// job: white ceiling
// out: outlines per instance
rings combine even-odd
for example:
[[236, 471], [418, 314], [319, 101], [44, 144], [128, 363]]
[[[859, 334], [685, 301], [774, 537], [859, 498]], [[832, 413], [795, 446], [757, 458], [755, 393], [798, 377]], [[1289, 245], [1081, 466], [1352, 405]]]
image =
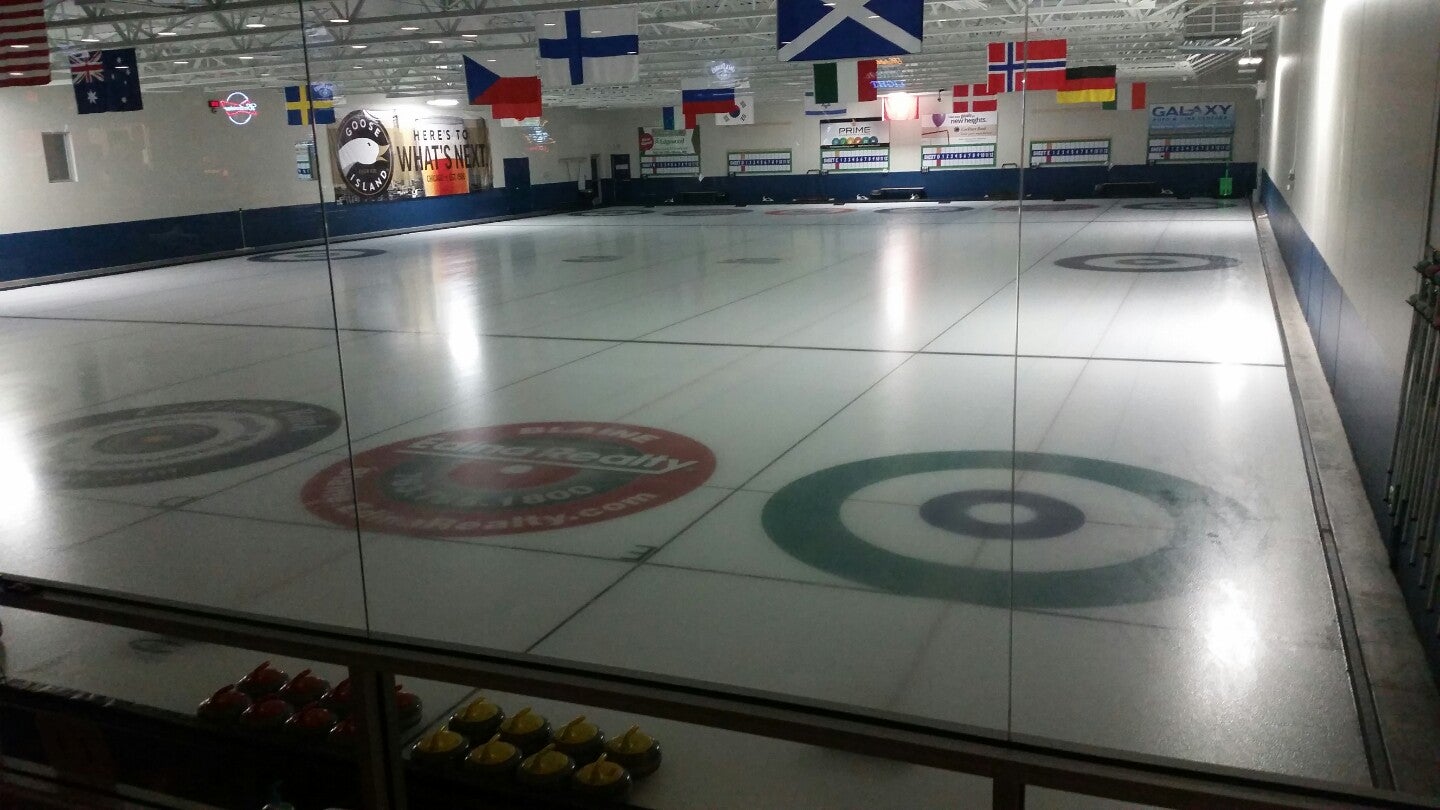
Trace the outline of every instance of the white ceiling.
[[[644, 106], [675, 103], [681, 79], [732, 69], [761, 98], [798, 99], [811, 82], [809, 63], [780, 63], [776, 57], [774, 0], [675, 0], [531, 2], [508, 0], [194, 0], [62, 0], [49, 9], [51, 46], [56, 50], [138, 47], [145, 90], [192, 86], [215, 90], [296, 83], [305, 79], [337, 82], [342, 92], [427, 96], [464, 94], [460, 55], [510, 48], [533, 49], [535, 11], [633, 4], [640, 17], [641, 82], [627, 86], [545, 90], [547, 105], [595, 107]], [[1236, 72], [1236, 58], [1263, 51], [1277, 15], [1291, 9], [1298, 0], [933, 0], [926, 3], [923, 53], [905, 57], [902, 72], [908, 87], [929, 89], [984, 80], [987, 42], [1066, 37], [1071, 65], [1117, 64], [1122, 79], [1151, 80], [1253, 81], [1254, 71]], [[57, 81], [65, 76], [64, 56], [56, 55]]]

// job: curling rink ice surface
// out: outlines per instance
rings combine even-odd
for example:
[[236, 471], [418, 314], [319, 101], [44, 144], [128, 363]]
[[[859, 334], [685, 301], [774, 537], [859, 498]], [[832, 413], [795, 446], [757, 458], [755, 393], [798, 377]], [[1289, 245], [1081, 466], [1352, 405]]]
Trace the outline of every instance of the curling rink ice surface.
[[[890, 716], [1360, 784], [1368, 775], [1306, 478], [1279, 335], [1250, 210], [1243, 201], [1083, 200], [1027, 204], [1022, 223], [1010, 203], [610, 209], [343, 243], [334, 247], [334, 303], [322, 250], [300, 249], [0, 292], [0, 571], [228, 611], [692, 679]], [[54, 620], [6, 614], [9, 675], [44, 680], [93, 670], [100, 654], [43, 627]], [[94, 629], [107, 664], [97, 691], [143, 690], [158, 665]], [[355, 452], [362, 533], [357, 541], [346, 438]], [[180, 695], [183, 711], [213, 688], [213, 677]], [[860, 791], [825, 806], [877, 806]]]

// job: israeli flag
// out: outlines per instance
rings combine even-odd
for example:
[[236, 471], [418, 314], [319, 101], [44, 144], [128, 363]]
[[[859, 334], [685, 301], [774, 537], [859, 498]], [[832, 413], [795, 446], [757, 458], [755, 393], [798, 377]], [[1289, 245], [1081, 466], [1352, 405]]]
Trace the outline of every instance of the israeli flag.
[[535, 14], [541, 82], [547, 86], [568, 86], [636, 83], [639, 78], [639, 47], [637, 10], [632, 6], [621, 8], [602, 8], [539, 13]]
[[920, 53], [923, 33], [923, 0], [777, 0], [777, 46], [780, 61], [826, 61]]

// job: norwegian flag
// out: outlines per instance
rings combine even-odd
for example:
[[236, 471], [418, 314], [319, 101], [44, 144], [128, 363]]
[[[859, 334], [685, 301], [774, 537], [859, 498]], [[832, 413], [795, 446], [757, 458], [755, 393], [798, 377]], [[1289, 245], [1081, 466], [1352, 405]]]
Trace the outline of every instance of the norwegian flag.
[[1058, 90], [1064, 85], [1067, 62], [1067, 41], [1063, 39], [1020, 42], [988, 43], [988, 89], [990, 93]]
[[0, 87], [44, 85], [50, 83], [49, 46], [45, 21], [43, 0], [0, 0]]
[[104, 81], [104, 68], [102, 52], [97, 51], [75, 53], [69, 56], [69, 63], [73, 85], [79, 85]]
[[961, 84], [953, 86], [952, 112], [960, 113], [996, 111], [998, 107], [997, 96], [989, 91], [987, 84]]

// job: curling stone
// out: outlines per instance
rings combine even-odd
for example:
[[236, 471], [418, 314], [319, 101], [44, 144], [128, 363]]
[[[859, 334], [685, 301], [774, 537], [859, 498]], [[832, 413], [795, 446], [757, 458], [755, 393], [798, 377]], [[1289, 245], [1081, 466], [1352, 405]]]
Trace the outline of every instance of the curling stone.
[[499, 727], [501, 739], [514, 745], [527, 755], [533, 754], [545, 746], [550, 740], [552, 729], [547, 719], [526, 707], [504, 720]]
[[218, 690], [212, 695], [200, 703], [197, 709], [197, 716], [206, 721], [224, 724], [236, 722], [244, 711], [250, 708], [253, 702], [250, 697], [233, 685], [227, 685]]
[[641, 731], [638, 726], [632, 726], [624, 735], [610, 739], [604, 746], [608, 759], [626, 768], [634, 778], [639, 779], [654, 773], [660, 766], [662, 758], [661, 748], [657, 740]]
[[320, 700], [330, 688], [330, 684], [325, 679], [313, 674], [310, 669], [305, 669], [293, 677], [278, 691], [277, 696], [297, 708], [303, 707]]
[[466, 705], [463, 709], [452, 716], [448, 724], [454, 730], [474, 740], [487, 739], [496, 734], [505, 719], [505, 715], [501, 708], [483, 696]]
[[555, 732], [554, 739], [557, 750], [568, 755], [579, 764], [585, 764], [593, 761], [602, 754], [605, 741], [604, 733], [594, 724], [587, 722], [584, 715], [577, 717]]
[[239, 716], [239, 725], [243, 728], [262, 731], [272, 731], [280, 729], [289, 719], [292, 715], [294, 710], [288, 703], [275, 697], [271, 697], [256, 702]]
[[553, 744], [549, 744], [523, 760], [516, 772], [516, 779], [522, 785], [533, 790], [543, 792], [561, 791], [568, 786], [575, 768], [575, 763], [570, 757], [558, 751]]
[[633, 784], [633, 779], [627, 769], [617, 763], [609, 761], [607, 754], [600, 754], [596, 760], [577, 769], [572, 780], [572, 789], [576, 795], [588, 800], [600, 802], [618, 801], [628, 794]]
[[453, 731], [444, 725], [440, 728], [424, 736], [411, 747], [411, 760], [420, 766], [437, 770], [445, 770], [459, 763], [465, 756], [469, 746], [468, 741], [464, 736]]
[[500, 739], [499, 735], [495, 734], [485, 743], [471, 750], [461, 765], [462, 772], [467, 775], [485, 781], [507, 781], [515, 772], [524, 757], [519, 748]]
[[284, 671], [271, 666], [269, 661], [265, 661], [241, 679], [237, 684], [237, 688], [257, 700], [264, 697], [276, 694], [284, 687], [289, 679]]

